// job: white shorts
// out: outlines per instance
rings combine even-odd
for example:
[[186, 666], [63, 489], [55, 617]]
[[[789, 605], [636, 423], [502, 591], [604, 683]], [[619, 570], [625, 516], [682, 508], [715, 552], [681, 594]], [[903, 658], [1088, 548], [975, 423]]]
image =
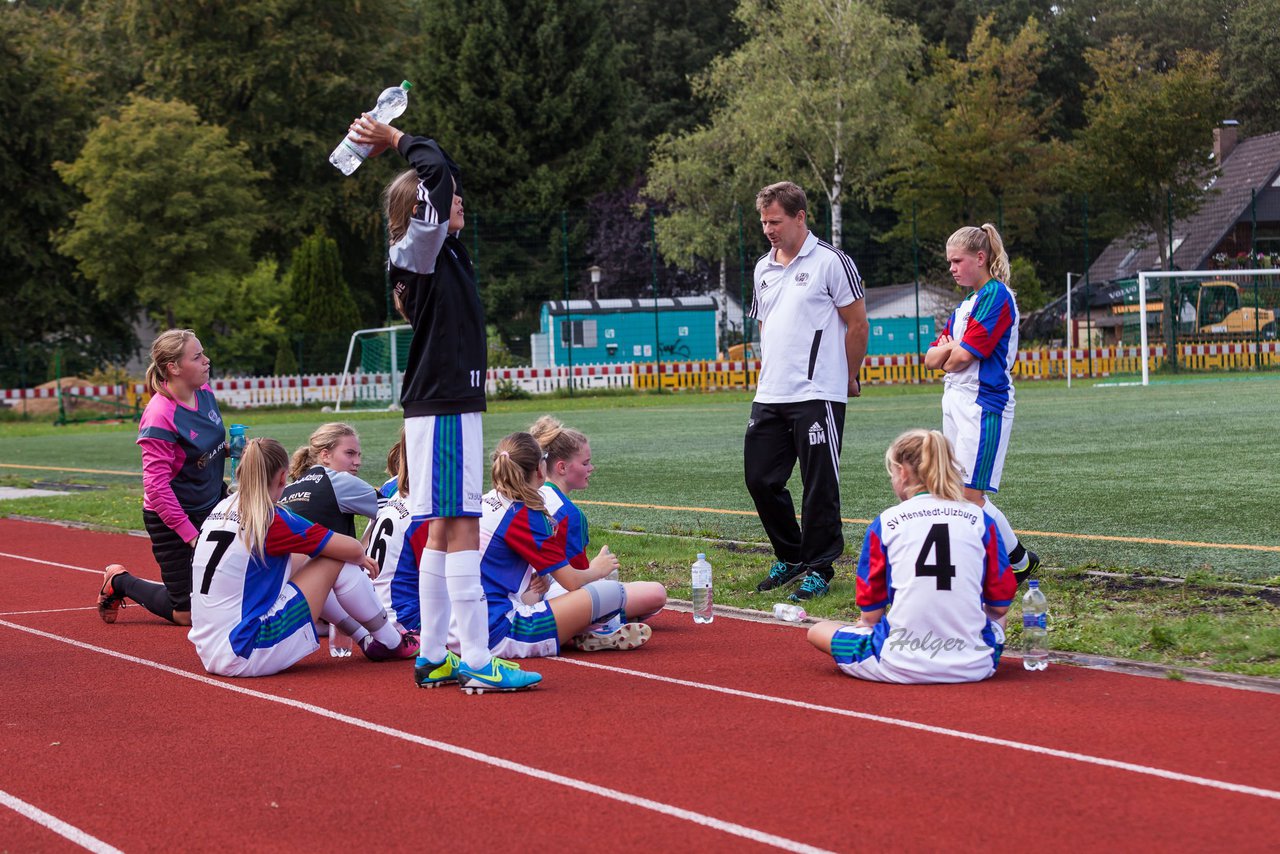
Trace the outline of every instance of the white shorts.
[[884, 662], [881, 656], [892, 652], [884, 648], [892, 644], [890, 639], [891, 629], [887, 619], [882, 619], [874, 627], [868, 628], [846, 625], [838, 629], [832, 639], [832, 656], [840, 670], [847, 675], [867, 681], [902, 684], [950, 684], [982, 681], [995, 675], [1004, 648], [1005, 633], [998, 623], [989, 620], [982, 635], [982, 645], [986, 652], [979, 661], [966, 663], [961, 670], [939, 669], [930, 673], [920, 673], [917, 667], [909, 670]]
[[942, 400], [944, 436], [951, 442], [958, 463], [961, 467], [966, 487], [993, 493], [998, 492], [1013, 422], [1013, 415], [986, 412], [975, 402], [967, 400], [960, 395], [947, 389]]
[[[510, 624], [509, 630], [501, 637], [494, 639], [492, 630], [490, 634], [490, 654], [496, 657], [511, 659], [556, 656], [559, 651], [558, 632], [554, 616], [546, 600], [530, 605], [519, 603], [505, 615]], [[451, 630], [449, 645], [452, 650], [458, 652], [456, 636]]]
[[263, 644], [252, 649], [247, 658], [239, 656], [232, 650], [229, 639], [225, 639], [210, 650], [208, 657], [201, 656], [207, 671], [216, 675], [236, 677], [254, 677], [274, 675], [288, 668], [320, 647], [310, 609], [300, 589], [287, 581], [276, 601], [262, 618], [257, 642]]
[[483, 479], [484, 450], [481, 413], [474, 412], [452, 415], [420, 416], [405, 418], [407, 466], [410, 487], [409, 504], [414, 517], [431, 518], [480, 517]]

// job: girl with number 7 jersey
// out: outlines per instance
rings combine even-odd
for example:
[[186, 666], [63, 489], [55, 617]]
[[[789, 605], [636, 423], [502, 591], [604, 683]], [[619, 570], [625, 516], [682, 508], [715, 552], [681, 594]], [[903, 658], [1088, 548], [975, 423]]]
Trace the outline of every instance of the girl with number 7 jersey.
[[[350, 617], [401, 659], [415, 657], [418, 645], [412, 635], [400, 635], [378, 600], [369, 577], [378, 574], [377, 563], [366, 555], [359, 540], [333, 532], [276, 505], [287, 483], [288, 453], [276, 440], [257, 438], [247, 444], [238, 473], [239, 491], [218, 504], [202, 525], [193, 560], [191, 629], [188, 635], [208, 672], [225, 676], [263, 676], [278, 673], [320, 648], [314, 622], [320, 616], [338, 624]], [[293, 553], [305, 554], [311, 559], [290, 570]], [[339, 605], [337, 614], [327, 601]]]

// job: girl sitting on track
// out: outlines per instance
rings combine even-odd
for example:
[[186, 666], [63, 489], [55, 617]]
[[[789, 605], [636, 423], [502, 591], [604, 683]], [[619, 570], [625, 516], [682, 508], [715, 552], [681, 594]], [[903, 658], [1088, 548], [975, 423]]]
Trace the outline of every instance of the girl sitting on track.
[[366, 552], [379, 563], [380, 571], [374, 582], [374, 587], [390, 617], [405, 630], [418, 631], [420, 627], [419, 580], [419, 556], [425, 546], [429, 527], [429, 520], [413, 517], [408, 505], [409, 483], [403, 448], [405, 437], [403, 427], [398, 441], [387, 454], [387, 473], [393, 475], [379, 490], [380, 509], [372, 525]]
[[373, 519], [378, 513], [378, 497], [375, 488], [358, 477], [363, 455], [359, 437], [352, 425], [339, 422], [322, 424], [311, 435], [307, 443], [294, 451], [289, 470], [290, 481], [281, 499], [282, 505], [296, 514], [336, 532], [352, 537], [356, 536], [355, 514]]
[[[618, 615], [651, 614], [663, 608], [667, 590], [657, 582], [622, 583], [601, 578], [557, 597], [530, 605], [520, 599], [535, 574], [550, 574], [563, 584], [579, 571], [569, 567], [565, 555], [566, 525], [556, 526], [547, 515], [540, 488], [546, 480], [546, 456], [530, 433], [513, 433], [500, 441], [493, 456], [492, 473], [494, 488], [483, 496], [480, 525], [482, 581], [488, 606], [489, 645], [493, 655], [503, 658], [524, 658], [559, 654], [560, 645]], [[463, 685], [464, 690], [491, 690], [473, 680]]]
[[193, 330], [171, 329], [160, 334], [151, 345], [151, 360], [144, 383], [151, 396], [141, 418], [137, 444], [141, 447], [143, 471], [143, 519], [163, 584], [135, 577], [118, 563], [107, 566], [97, 601], [98, 612], [103, 622], [114, 623], [126, 597], [140, 603], [145, 609], [177, 625], [190, 625], [192, 555], [201, 523], [226, 492], [223, 476], [226, 453], [225, 429], [214, 394], [207, 383], [211, 364]]
[[[570, 566], [578, 572], [560, 572], [550, 583], [545, 598], [553, 598], [602, 578], [617, 580], [618, 560], [605, 544], [594, 559], [587, 560], [586, 551], [589, 539], [586, 515], [569, 499], [568, 494], [587, 487], [594, 468], [591, 459], [591, 449], [587, 437], [578, 430], [564, 427], [560, 421], [548, 415], [541, 418], [531, 426], [529, 432], [538, 442], [546, 457], [546, 481], [540, 489], [547, 512], [556, 524], [566, 526], [566, 553]], [[609, 649], [631, 649], [644, 644], [651, 635], [651, 627], [640, 621], [624, 623], [619, 615], [605, 625], [575, 638], [575, 646], [585, 651]]]
[[903, 683], [947, 683], [980, 681], [994, 675], [1004, 645], [1004, 618], [1017, 586], [995, 521], [979, 507], [965, 500], [962, 481], [949, 444], [940, 432], [915, 429], [898, 436], [885, 455], [893, 489], [901, 503], [881, 513], [867, 529], [857, 572], [856, 601], [862, 612], [854, 626], [827, 621], [811, 627], [807, 637], [815, 647], [833, 656], [841, 671], [864, 680]]
[[[287, 483], [288, 454], [276, 440], [256, 438], [247, 444], [238, 473], [239, 491], [215, 506], [202, 527], [193, 563], [192, 627], [188, 635], [208, 672], [226, 676], [264, 676], [280, 672], [319, 648], [314, 621], [322, 616], [342, 627], [353, 620], [365, 628], [389, 658], [406, 659], [416, 656], [418, 643], [412, 635], [400, 635], [381, 606], [366, 573], [377, 575], [377, 564], [354, 538], [332, 532], [276, 505]], [[290, 555], [307, 554], [310, 559], [291, 569]], [[341, 605], [336, 612], [329, 604]]]

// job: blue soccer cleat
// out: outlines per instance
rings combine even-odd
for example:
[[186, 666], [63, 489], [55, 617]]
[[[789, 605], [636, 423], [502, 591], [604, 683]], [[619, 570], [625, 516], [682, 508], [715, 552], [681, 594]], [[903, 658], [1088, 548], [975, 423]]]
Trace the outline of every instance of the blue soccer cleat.
[[461, 662], [457, 655], [451, 652], [446, 652], [446, 659], [441, 662], [431, 662], [423, 658], [418, 658], [415, 663], [414, 674], [415, 684], [421, 688], [434, 688], [444, 684], [458, 682], [458, 672]]
[[455, 678], [462, 690], [468, 694], [490, 691], [503, 691], [507, 692], [525, 690], [541, 681], [540, 674], [524, 671], [514, 662], [494, 657], [485, 668], [474, 669], [460, 661]]

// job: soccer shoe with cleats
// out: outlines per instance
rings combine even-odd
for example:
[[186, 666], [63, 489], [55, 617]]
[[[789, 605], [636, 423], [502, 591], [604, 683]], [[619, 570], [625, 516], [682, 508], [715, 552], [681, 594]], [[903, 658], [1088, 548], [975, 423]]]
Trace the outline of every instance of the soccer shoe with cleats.
[[457, 655], [448, 651], [443, 662], [430, 662], [421, 658], [417, 659], [415, 664], [414, 675], [415, 684], [421, 688], [434, 688], [445, 684], [456, 683], [458, 679], [458, 672], [461, 662]]
[[627, 623], [611, 631], [606, 629], [587, 633], [576, 637], [574, 641], [578, 649], [588, 652], [604, 650], [630, 650], [638, 648], [646, 643], [652, 635], [652, 630], [646, 623]]
[[115, 577], [127, 571], [121, 564], [111, 564], [104, 571], [104, 578], [97, 601], [97, 612], [104, 623], [111, 624], [115, 623], [120, 609], [124, 606], [124, 597], [115, 591], [113, 584]]
[[418, 636], [410, 632], [406, 632], [401, 635], [400, 641], [395, 648], [389, 648], [369, 635], [361, 644], [361, 648], [367, 658], [372, 661], [402, 660], [417, 657], [419, 646]]
[[796, 590], [788, 598], [792, 601], [804, 601], [825, 596], [830, 592], [830, 585], [817, 571], [812, 571], [805, 576]]
[[781, 561], [776, 561], [770, 569], [767, 577], [756, 586], [756, 592], [765, 592], [791, 584], [805, 574], [806, 568], [803, 563], [788, 563]]
[[464, 693], [470, 694], [496, 691], [509, 692], [529, 689], [542, 680], [540, 674], [524, 671], [514, 662], [494, 657], [485, 668], [472, 669], [464, 661], [459, 664], [457, 672], [457, 681]]
[[1038, 555], [1034, 551], [1027, 550], [1027, 565], [1022, 569], [1014, 569], [1013, 571], [1016, 582], [1020, 585], [1025, 583], [1027, 579], [1039, 573], [1041, 565]]

